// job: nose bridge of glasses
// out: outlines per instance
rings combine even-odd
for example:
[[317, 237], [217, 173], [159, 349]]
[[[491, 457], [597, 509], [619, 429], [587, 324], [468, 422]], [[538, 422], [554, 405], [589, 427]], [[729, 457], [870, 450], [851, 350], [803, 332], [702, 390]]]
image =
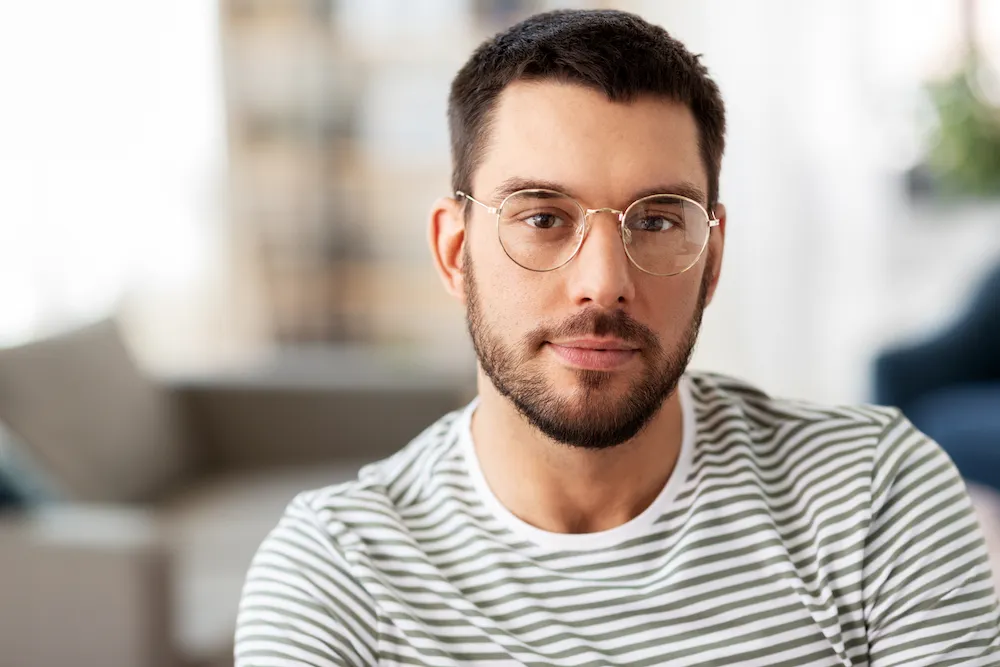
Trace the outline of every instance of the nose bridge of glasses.
[[609, 207], [602, 207], [604, 208], [588, 209], [584, 209], [584, 214], [583, 218], [585, 231], [589, 231], [591, 219], [591, 216], [602, 213], [608, 213], [613, 214], [620, 228], [621, 227], [624, 219], [624, 212], [620, 210]]
[[589, 219], [590, 216], [600, 213], [609, 213], [614, 214], [615, 218], [620, 222], [624, 219], [624, 212], [621, 210], [608, 207], [602, 207], [604, 208], [590, 209], [584, 209], [584, 215], [585, 219]]
[[590, 223], [591, 216], [601, 213], [609, 213], [614, 215], [622, 234], [622, 239], [626, 244], [630, 242], [631, 238], [631, 232], [623, 225], [625, 214], [622, 210], [609, 207], [603, 207], [594, 209], [583, 209], [584, 214], [583, 218], [584, 224], [583, 226], [585, 235], [589, 236]]

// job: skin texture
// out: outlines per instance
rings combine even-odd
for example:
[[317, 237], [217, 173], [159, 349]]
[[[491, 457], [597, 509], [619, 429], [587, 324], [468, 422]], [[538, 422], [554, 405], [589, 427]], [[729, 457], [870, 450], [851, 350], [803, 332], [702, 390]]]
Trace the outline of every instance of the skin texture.
[[[707, 250], [689, 271], [669, 278], [647, 275], [631, 264], [624, 251], [615, 216], [597, 213], [577, 257], [556, 271], [541, 273], [520, 268], [506, 256], [495, 235], [495, 217], [476, 205], [465, 217], [463, 203], [449, 197], [436, 201], [430, 214], [429, 241], [444, 287], [465, 305], [479, 360], [477, 383], [481, 400], [471, 423], [477, 455], [491, 489], [512, 513], [534, 526], [555, 532], [592, 532], [616, 527], [641, 513], [663, 488], [675, 464], [682, 436], [680, 405], [674, 387], [694, 343], [702, 311], [715, 293], [723, 252], [726, 213], [720, 204], [712, 207], [721, 224], [712, 230]], [[472, 183], [472, 194], [489, 205], [499, 205], [498, 191], [510, 178], [543, 183], [574, 197], [587, 208], [623, 208], [648, 191], [707, 190], [707, 177], [699, 154], [697, 126], [687, 106], [649, 95], [627, 103], [610, 102], [602, 93], [579, 85], [550, 81], [512, 83], [501, 95], [493, 116], [486, 148]], [[605, 370], [587, 369], [562, 352], [560, 344], [593, 337], [615, 338], [631, 350]]]

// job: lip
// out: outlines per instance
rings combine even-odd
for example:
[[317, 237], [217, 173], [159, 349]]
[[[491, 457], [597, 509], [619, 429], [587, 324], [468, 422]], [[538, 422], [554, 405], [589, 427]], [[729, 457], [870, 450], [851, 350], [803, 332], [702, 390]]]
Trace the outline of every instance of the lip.
[[601, 339], [590, 338], [567, 341], [553, 342], [547, 344], [561, 360], [568, 365], [577, 368], [587, 370], [602, 370], [606, 371], [618, 369], [626, 364], [636, 356], [638, 352], [637, 348], [619, 339]]
[[628, 351], [636, 351], [636, 346], [616, 338], [583, 338], [556, 342], [552, 340], [551, 344], [566, 347], [595, 350]]

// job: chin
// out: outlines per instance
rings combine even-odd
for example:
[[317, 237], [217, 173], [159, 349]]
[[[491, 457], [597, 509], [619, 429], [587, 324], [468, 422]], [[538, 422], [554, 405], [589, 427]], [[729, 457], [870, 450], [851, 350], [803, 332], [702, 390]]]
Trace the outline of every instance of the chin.
[[564, 410], [583, 415], [591, 414], [596, 410], [614, 409], [623, 403], [627, 402], [631, 384], [618, 374], [605, 371], [582, 370], [573, 372], [574, 376], [568, 384], [564, 381], [549, 384], [547, 394], [558, 401]]
[[554, 378], [550, 385], [559, 393], [571, 398], [594, 398], [593, 392], [600, 391], [602, 395], [609, 393], [613, 390], [627, 392], [634, 378], [632, 373], [626, 373], [622, 371], [583, 369], [563, 367], [557, 371], [558, 378]]

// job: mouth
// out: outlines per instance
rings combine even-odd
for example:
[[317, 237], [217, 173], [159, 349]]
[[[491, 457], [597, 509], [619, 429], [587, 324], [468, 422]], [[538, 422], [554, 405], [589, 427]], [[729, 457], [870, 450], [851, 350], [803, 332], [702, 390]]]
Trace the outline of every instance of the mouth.
[[615, 370], [624, 366], [639, 354], [639, 349], [634, 345], [618, 339], [579, 339], [574, 340], [555, 342], [549, 341], [547, 345], [563, 363], [569, 366], [584, 370], [601, 370], [606, 371]]

